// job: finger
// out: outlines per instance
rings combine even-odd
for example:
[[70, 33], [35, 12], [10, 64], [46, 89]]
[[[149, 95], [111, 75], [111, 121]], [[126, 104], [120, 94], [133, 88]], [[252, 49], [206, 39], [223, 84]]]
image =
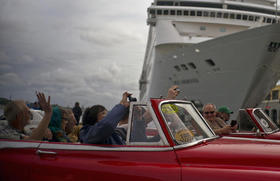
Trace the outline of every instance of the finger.
[[48, 96], [48, 100], [47, 104], [50, 105], [50, 96]]
[[170, 88], [172, 89], [173, 89], [173, 90], [178, 88], [178, 85], [174, 85]]
[[46, 99], [44, 93], [41, 93], [43, 101], [46, 102]]

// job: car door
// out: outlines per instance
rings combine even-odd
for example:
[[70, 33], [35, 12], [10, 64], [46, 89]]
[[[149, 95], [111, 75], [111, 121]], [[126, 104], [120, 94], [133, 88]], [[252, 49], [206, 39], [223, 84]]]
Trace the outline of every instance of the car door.
[[[139, 112], [140, 110], [137, 104], [132, 104], [130, 111], [129, 122], [129, 127], [127, 137], [127, 145], [118, 146], [108, 145], [94, 145], [78, 144], [56, 143], [42, 143], [37, 151], [37, 156], [34, 162], [34, 166], [32, 170], [31, 180], [45, 180], [47, 181], [62, 180], [120, 180], [124, 181], [127, 180], [131, 181], [140, 180], [180, 180], [180, 168], [175, 154], [173, 148], [169, 146], [163, 135], [162, 131], [158, 130], [158, 132], [160, 139], [152, 139], [149, 130], [160, 128], [155, 115], [149, 115], [145, 114], [146, 117], [152, 116], [155, 123], [152, 125], [151, 120], [144, 130], [146, 140], [136, 137], [130, 138], [134, 135], [131, 131], [136, 130], [133, 126], [138, 125], [133, 123], [139, 116]], [[153, 114], [152, 109], [148, 113]]]
[[33, 167], [33, 161], [35, 160], [36, 156], [36, 151], [40, 143], [40, 142], [25, 141], [9, 140], [0, 140], [0, 168], [1, 172], [0, 176], [0, 180], [11, 181], [20, 180], [24, 181], [25, 180], [29, 181], [30, 179], [30, 174]]

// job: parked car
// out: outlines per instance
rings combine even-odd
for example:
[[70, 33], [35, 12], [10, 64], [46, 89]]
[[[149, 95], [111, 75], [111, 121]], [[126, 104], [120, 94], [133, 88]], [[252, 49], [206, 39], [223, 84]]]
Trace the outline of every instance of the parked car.
[[26, 141], [4, 140], [0, 140], [0, 180], [26, 180], [30, 181], [37, 180], [43, 181], [68, 180], [119, 180], [123, 181], [152, 180], [173, 180], [171, 181], [211, 180], [215, 181], [220, 180], [244, 180], [248, 181], [265, 180], [280, 180], [280, 142], [272, 140], [226, 137], [217, 137], [198, 111], [191, 102], [170, 100], [152, 99], [147, 104], [131, 102], [127, 134], [126, 145], [103, 145], [59, 143], [55, 143], [39, 141]]
[[248, 108], [246, 109], [240, 109], [239, 112], [239, 116], [237, 121], [239, 126], [236, 133], [232, 133], [230, 136], [240, 137], [255, 138], [269, 139], [280, 140], [280, 130], [277, 125], [273, 122], [269, 116], [267, 116], [261, 108]]

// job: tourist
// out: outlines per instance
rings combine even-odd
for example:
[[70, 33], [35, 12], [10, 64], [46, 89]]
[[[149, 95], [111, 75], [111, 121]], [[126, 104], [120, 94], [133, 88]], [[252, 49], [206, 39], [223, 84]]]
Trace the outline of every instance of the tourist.
[[27, 140], [42, 140], [47, 130], [49, 122], [50, 122], [52, 113], [52, 108], [50, 104], [50, 98], [49, 96], [47, 101], [44, 94], [45, 93], [36, 92], [36, 97], [37, 95], [38, 102], [41, 108], [45, 113], [43, 118], [40, 122], [37, 128], [33, 129], [31, 135], [26, 135], [24, 132], [24, 127], [30, 122], [31, 114], [30, 110], [24, 102], [25, 101], [19, 100], [13, 101], [8, 104], [7, 105], [4, 110], [4, 114], [8, 122], [8, 125], [0, 127], [0, 138], [6, 139]]

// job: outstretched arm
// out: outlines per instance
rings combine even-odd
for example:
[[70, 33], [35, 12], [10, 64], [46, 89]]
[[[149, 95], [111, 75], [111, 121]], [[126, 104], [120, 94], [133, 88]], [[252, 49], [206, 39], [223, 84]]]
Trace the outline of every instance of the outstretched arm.
[[33, 130], [31, 136], [27, 137], [26, 137], [23, 139], [30, 140], [42, 140], [43, 137], [51, 119], [52, 113], [52, 108], [50, 102], [50, 96], [48, 96], [48, 100], [47, 102], [44, 93], [36, 92], [36, 95], [38, 99], [39, 104], [41, 108], [45, 113], [43, 118], [36, 129]]

